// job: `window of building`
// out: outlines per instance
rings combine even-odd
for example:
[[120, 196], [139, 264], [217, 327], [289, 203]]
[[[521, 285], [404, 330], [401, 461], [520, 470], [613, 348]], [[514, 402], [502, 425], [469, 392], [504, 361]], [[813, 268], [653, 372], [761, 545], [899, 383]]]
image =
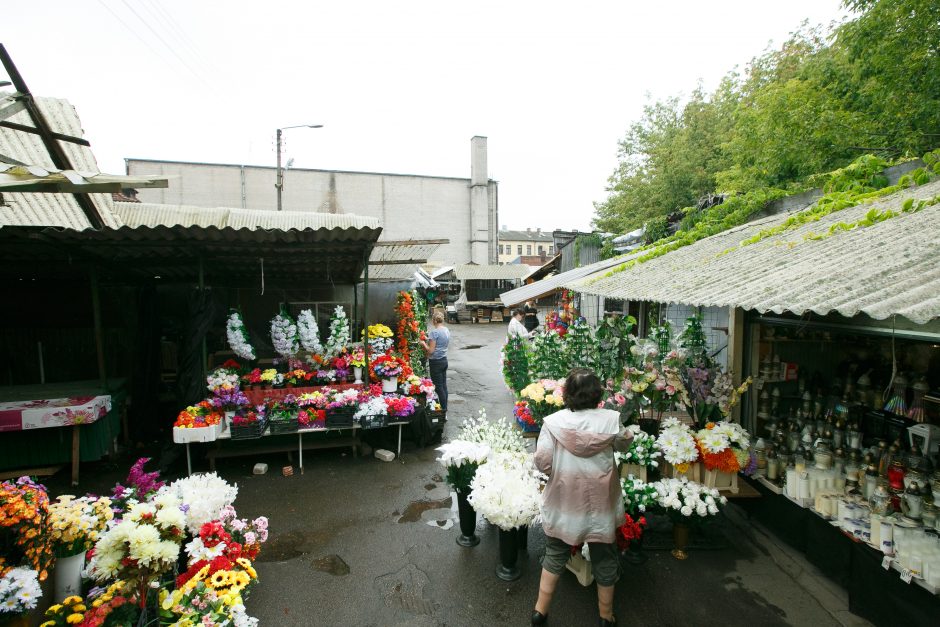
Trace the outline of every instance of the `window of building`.
[[544, 254], [544, 248], [542, 245], [538, 245], [537, 251], [538, 249], [538, 254], [540, 255]]
[[517, 248], [517, 253], [518, 255], [522, 255], [523, 251], [523, 247], [522, 245], [518, 245]]
[[548, 253], [549, 255], [553, 255], [554, 253], [554, 247], [553, 245], [549, 245], [548, 249]]
[[504, 254], [504, 245], [500, 244], [502, 245], [499, 245], [499, 253], [500, 255]]
[[526, 255], [531, 255], [532, 253], [532, 246], [530, 245], [526, 245]]

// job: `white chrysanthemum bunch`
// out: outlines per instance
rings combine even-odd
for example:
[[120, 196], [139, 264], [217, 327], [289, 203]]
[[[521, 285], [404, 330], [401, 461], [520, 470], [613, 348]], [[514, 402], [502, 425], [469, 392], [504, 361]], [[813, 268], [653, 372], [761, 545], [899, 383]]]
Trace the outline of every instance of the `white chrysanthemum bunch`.
[[711, 488], [683, 477], [678, 479], [672, 478], [662, 480], [653, 484], [657, 493], [657, 503], [673, 516], [691, 517], [696, 516], [702, 518], [718, 514], [719, 506], [726, 503], [727, 499], [719, 494], [718, 490]]
[[469, 419], [465, 421], [458, 435], [458, 439], [488, 445], [494, 453], [525, 453], [526, 445], [520, 431], [514, 428], [505, 417], [493, 422], [487, 420], [485, 409], [480, 409], [478, 417]]
[[319, 354], [323, 352], [323, 348], [320, 341], [318, 325], [310, 309], [305, 309], [300, 312], [297, 319], [297, 326], [300, 338], [300, 342], [304, 349], [312, 353]]
[[634, 437], [628, 451], [624, 452], [615, 452], [615, 458], [618, 464], [632, 464], [654, 468], [659, 466], [657, 459], [662, 456], [659, 444], [654, 436], [648, 434], [640, 429], [639, 425], [634, 424], [627, 427]]
[[541, 476], [535, 468], [532, 454], [500, 453], [494, 455], [478, 468], [470, 485], [471, 491], [469, 498], [470, 504], [491, 523], [504, 530], [508, 530], [530, 524], [538, 517], [542, 499], [541, 491], [544, 484]]
[[186, 509], [185, 520], [185, 526], [193, 536], [197, 535], [203, 524], [218, 519], [223, 508], [232, 504], [236, 499], [238, 491], [237, 485], [231, 485], [212, 471], [211, 473], [199, 473], [180, 479], [161, 489], [160, 494], [168, 493], [177, 497], [183, 504]]
[[[183, 503], [176, 495], [161, 491], [152, 501], [137, 503], [129, 508], [121, 521], [102, 534], [95, 546], [95, 552], [86, 570], [86, 575], [100, 582], [118, 578], [129, 580], [142, 576], [153, 579], [174, 567], [178, 558], [187, 516], [182, 512]], [[126, 565], [123, 560], [130, 560]]]
[[360, 404], [359, 408], [354, 415], [354, 419], [358, 419], [367, 416], [374, 416], [387, 415], [388, 407], [384, 398], [385, 397], [372, 397], [367, 402]]
[[219, 393], [240, 388], [240, 379], [237, 373], [232, 372], [226, 369], [220, 368], [207, 375], [207, 389], [214, 393]]
[[662, 422], [662, 430], [657, 438], [657, 442], [665, 460], [671, 464], [678, 465], [690, 463], [698, 460], [698, 452], [691, 428], [674, 418], [668, 418]]
[[748, 450], [750, 443], [750, 436], [744, 428], [737, 424], [723, 421], [718, 423], [711, 429], [706, 428], [698, 431], [697, 438], [703, 449], [707, 452], [717, 454], [730, 447], [736, 448], [740, 450]]
[[488, 445], [481, 443], [462, 440], [454, 440], [435, 449], [441, 452], [441, 456], [437, 460], [446, 468], [453, 466], [458, 468], [466, 464], [484, 464], [492, 452]]
[[0, 578], [0, 617], [24, 613], [36, 607], [38, 601], [42, 594], [38, 579], [38, 574], [36, 570], [25, 566], [20, 566], [10, 570]]
[[297, 337], [297, 326], [287, 312], [282, 311], [271, 320], [271, 336], [274, 349], [277, 353], [286, 358], [294, 356], [299, 350], [299, 343]]
[[238, 357], [248, 360], [254, 360], [256, 356], [254, 349], [249, 342], [248, 334], [240, 314], [236, 311], [229, 316], [227, 323], [227, 337], [229, 345], [232, 350]]

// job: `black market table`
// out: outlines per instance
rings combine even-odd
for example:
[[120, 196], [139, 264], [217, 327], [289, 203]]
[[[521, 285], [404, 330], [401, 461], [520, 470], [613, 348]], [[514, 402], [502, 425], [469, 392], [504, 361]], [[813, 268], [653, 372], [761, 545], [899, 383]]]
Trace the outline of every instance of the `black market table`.
[[[303, 460], [303, 449], [341, 448], [351, 446], [354, 457], [358, 455], [358, 450], [361, 444], [358, 432], [363, 428], [359, 424], [354, 424], [350, 426], [338, 427], [315, 427], [299, 429], [294, 432], [272, 434], [268, 426], [260, 438], [233, 440], [241, 442], [256, 442], [262, 438], [274, 436], [288, 436], [296, 434], [298, 441], [296, 445], [278, 444], [263, 445], [225, 451], [217, 444], [227, 440], [232, 441], [230, 428], [226, 428], [216, 439], [217, 446], [209, 451], [207, 455], [210, 462], [210, 470], [215, 470], [215, 458], [237, 457], [253, 454], [279, 452], [292, 452], [296, 447], [299, 457], [298, 462], [300, 473], [304, 473]], [[303, 438], [304, 434], [338, 432], [351, 431], [350, 436], [334, 438], [322, 441], [304, 443]], [[387, 427], [398, 426], [398, 438], [396, 455], [400, 458], [402, 431], [403, 426], [410, 424], [411, 420], [388, 422]], [[185, 442], [188, 475], [192, 475], [190, 442]]]

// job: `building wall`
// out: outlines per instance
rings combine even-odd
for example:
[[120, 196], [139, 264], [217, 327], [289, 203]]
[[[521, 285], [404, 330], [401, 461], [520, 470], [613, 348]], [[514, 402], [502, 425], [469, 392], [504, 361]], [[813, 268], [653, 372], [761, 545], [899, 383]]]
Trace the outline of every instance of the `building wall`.
[[[497, 182], [486, 178], [485, 171], [476, 175], [477, 184], [471, 187], [471, 179], [373, 173], [291, 169], [284, 171], [282, 202], [283, 210], [354, 214], [378, 217], [383, 227], [382, 240], [420, 239], [449, 239], [450, 243], [440, 247], [430, 261], [442, 264], [496, 263]], [[128, 175], [149, 174], [169, 175], [169, 188], [139, 190], [141, 202], [209, 207], [234, 207], [276, 211], [276, 167], [188, 163], [126, 158]], [[474, 166], [485, 168], [485, 138], [473, 138]]]

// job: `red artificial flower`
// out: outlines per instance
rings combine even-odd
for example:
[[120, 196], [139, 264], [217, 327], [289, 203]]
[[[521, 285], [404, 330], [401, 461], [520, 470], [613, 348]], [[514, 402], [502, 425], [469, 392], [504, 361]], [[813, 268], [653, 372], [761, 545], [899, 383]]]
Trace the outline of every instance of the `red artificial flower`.
[[241, 369], [241, 365], [233, 359], [228, 359], [220, 366], [224, 369], [232, 369], [237, 370]]
[[641, 516], [636, 522], [628, 512], [624, 516], [624, 523], [618, 528], [617, 537], [618, 548], [622, 551], [628, 549], [631, 541], [639, 539], [643, 533], [643, 528], [647, 526], [646, 518]]

